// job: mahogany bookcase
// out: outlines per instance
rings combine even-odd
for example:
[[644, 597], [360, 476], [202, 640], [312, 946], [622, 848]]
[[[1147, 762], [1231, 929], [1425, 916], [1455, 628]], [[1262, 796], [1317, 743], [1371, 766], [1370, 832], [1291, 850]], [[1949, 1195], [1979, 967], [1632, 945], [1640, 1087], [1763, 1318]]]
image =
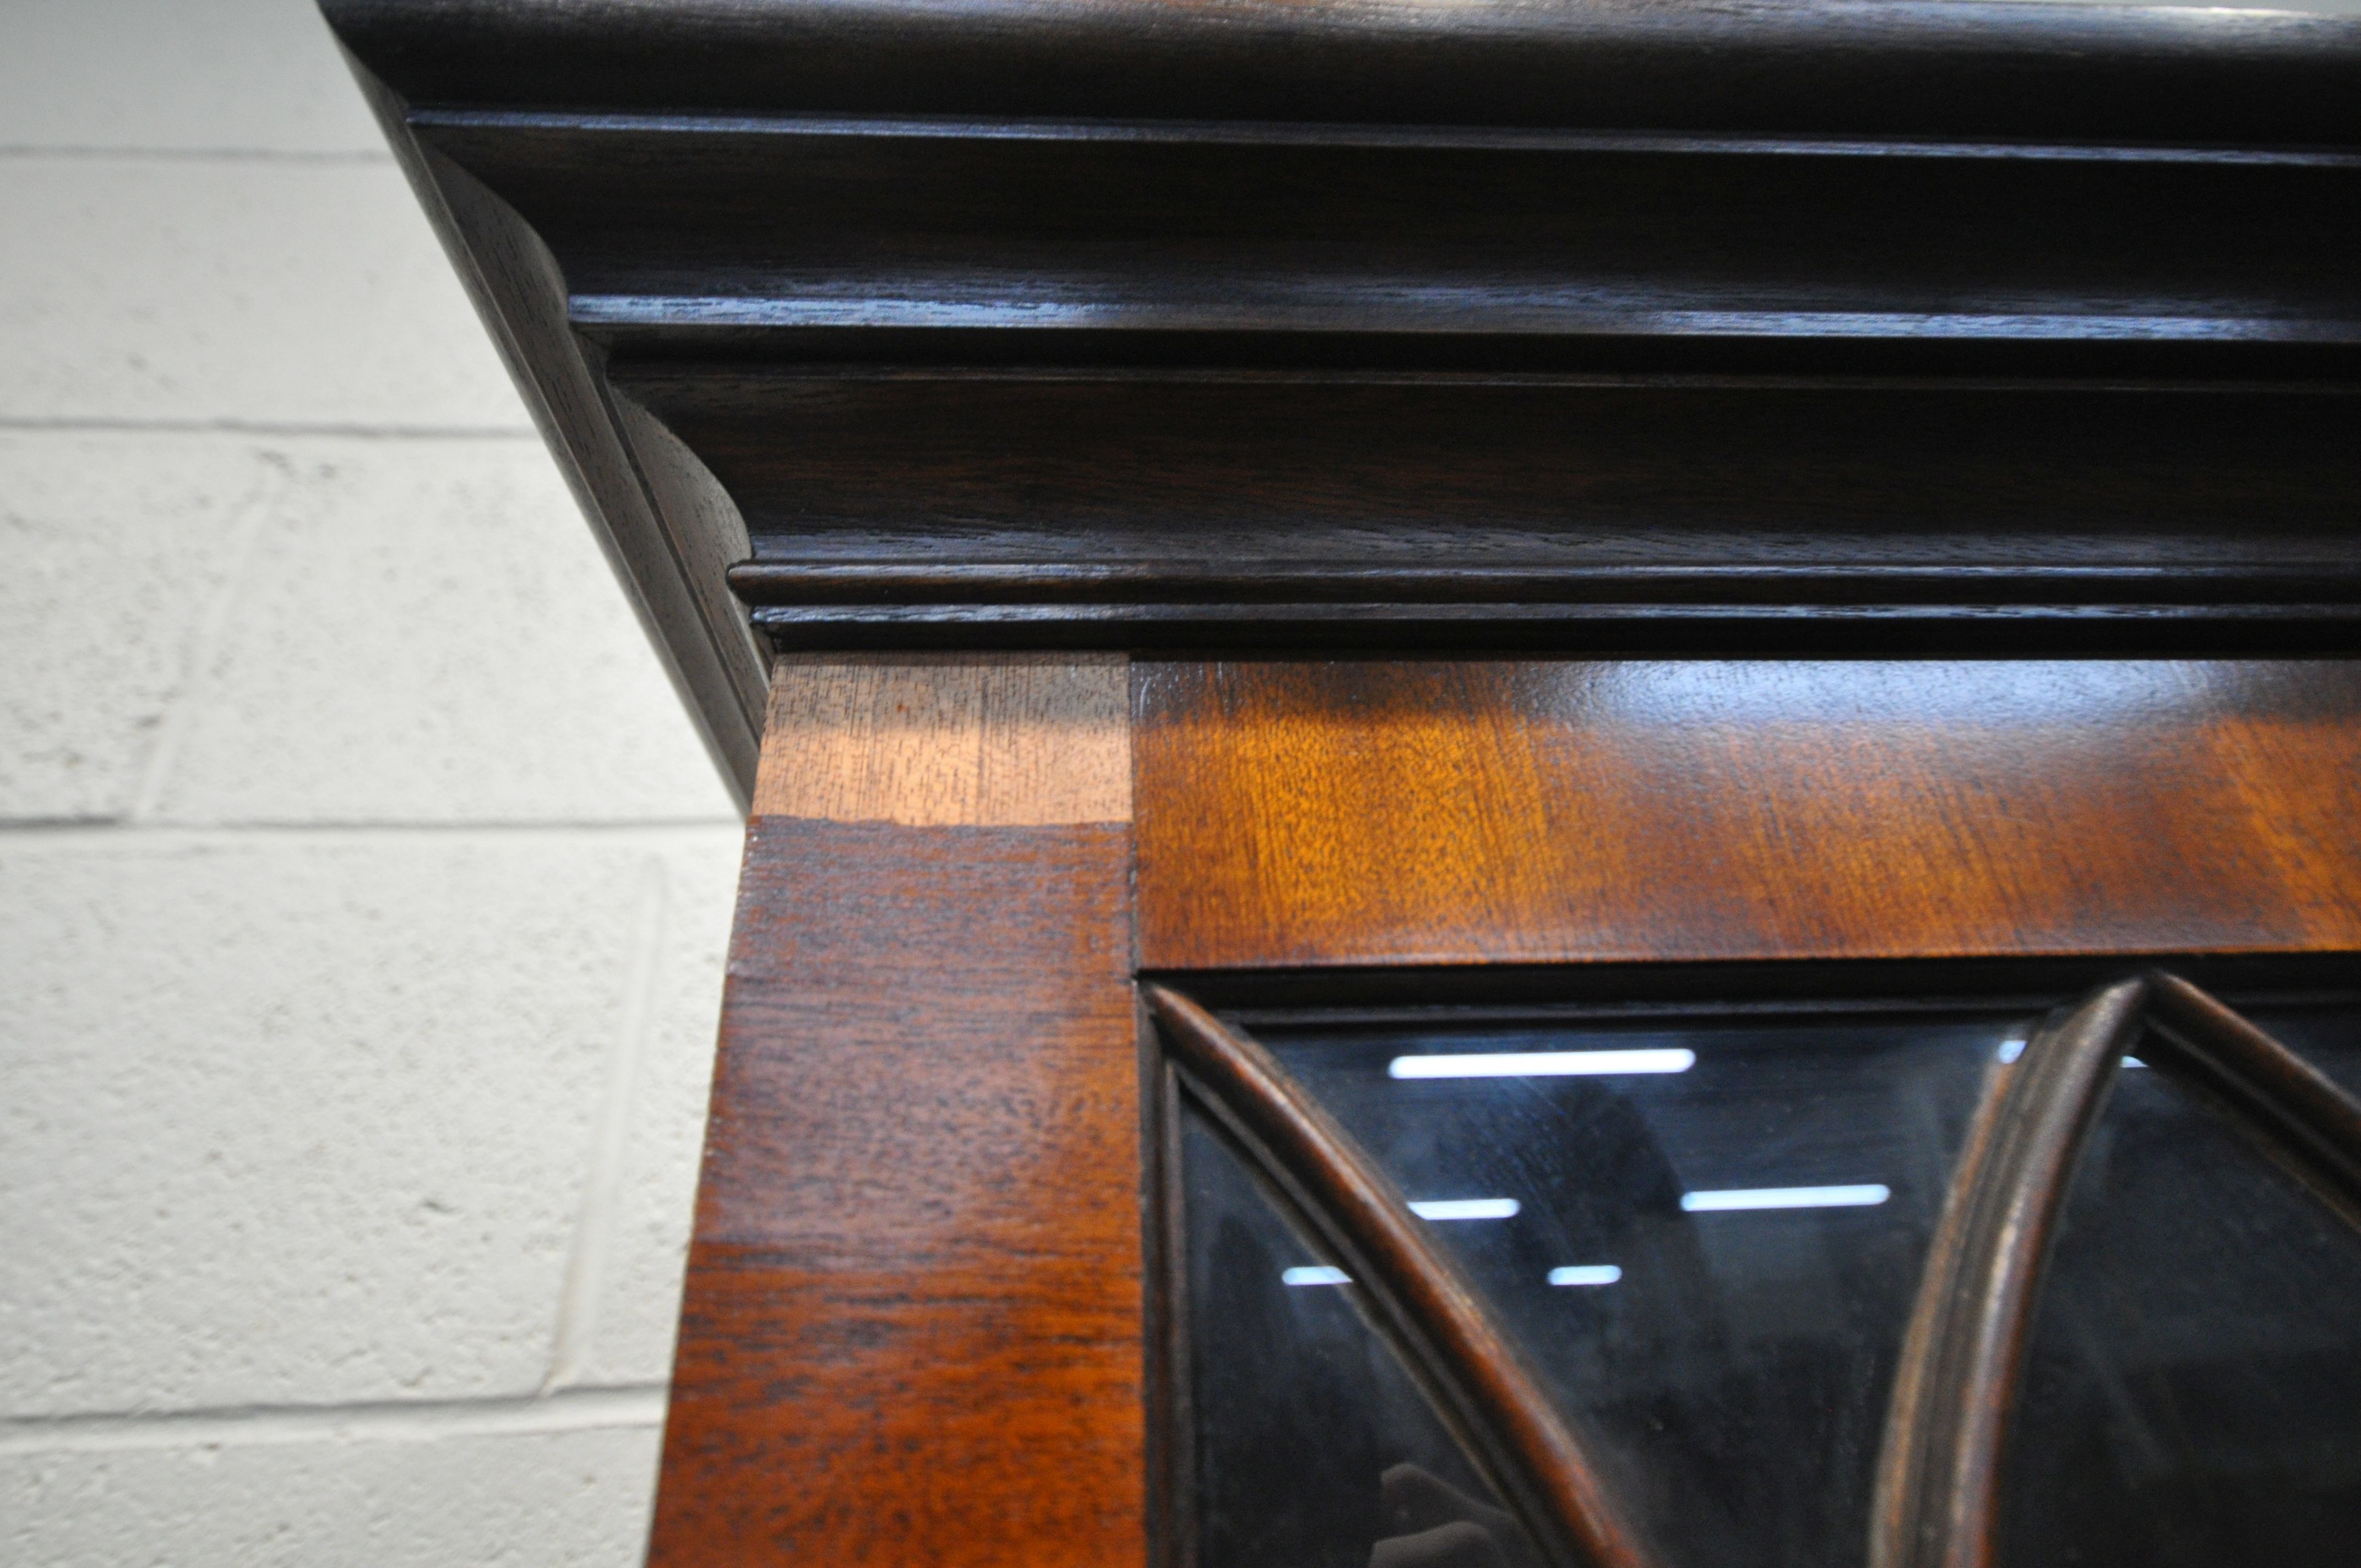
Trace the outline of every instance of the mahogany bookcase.
[[[2222, 1329], [2209, 1367], [2310, 1447], [2166, 1436], [2137, 1475], [2116, 1453], [2155, 1388], [2191, 1408], [2188, 1365], [2119, 1335], [2094, 1371], [2042, 1339], [2088, 1295], [2146, 1262], [2090, 1252], [2081, 1193], [2145, 1147], [2193, 1192], [2281, 1181], [2332, 1228], [2288, 1245], [2339, 1268], [2361, 1184], [2351, 998], [2361, 985], [2361, 21], [2279, 13], [1914, 0], [324, 0], [365, 88], [751, 820], [652, 1545], [652, 1562], [1047, 1567], [2112, 1562], [2040, 1521], [2124, 1491], [2123, 1551], [2294, 1563], [2361, 1523], [2361, 1418], [2335, 1402], [2361, 1345], [2328, 1335], [2301, 1365]], [[1532, 1255], [1530, 1302], [1468, 1218], [1518, 1213], [1515, 1198], [1416, 1199], [1440, 1160], [1593, 1161], [1546, 1220], [1562, 1240], [1640, 1168], [1608, 1125], [1649, 1127], [1673, 1186], [1596, 1231], [1625, 1261]], [[1798, 1169], [1857, 1134], [1919, 1175], [1820, 1187], [1697, 1187], [1690, 1165], [1840, 1102], [1850, 1119], [1787, 1140]], [[1775, 1285], [1796, 1327], [1752, 1363], [1741, 1320], [1784, 1266], [1709, 1213], [1816, 1201], [1886, 1217], [1786, 1217], [1864, 1307], [1831, 1286]], [[1385, 1076], [1472, 1079], [1478, 1055], [1570, 1133], [1434, 1097], [1421, 1134]], [[1295, 1426], [1316, 1298], [1370, 1344]], [[2022, 1469], [2093, 1377], [2090, 1445], [2044, 1466], [2088, 1491], [2045, 1504]], [[1756, 1131], [1682, 1155], [1682, 1118], [1716, 1104]], [[2150, 1078], [2235, 1135], [2219, 1150], [2142, 1097]], [[1686, 1058], [1661, 1084], [1614, 1088], [1598, 1064]], [[1741, 1471], [1817, 1454], [1763, 1501]], [[1583, 1334], [1636, 1347], [1587, 1375]], [[1587, 1402], [1645, 1363], [1664, 1386]], [[1690, 1270], [1652, 1297], [1643, 1256]]]

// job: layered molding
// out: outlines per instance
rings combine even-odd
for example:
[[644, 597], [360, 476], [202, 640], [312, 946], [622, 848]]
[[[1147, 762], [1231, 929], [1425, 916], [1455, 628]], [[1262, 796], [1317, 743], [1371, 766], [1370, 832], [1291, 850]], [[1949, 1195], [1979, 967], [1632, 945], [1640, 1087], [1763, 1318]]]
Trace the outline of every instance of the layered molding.
[[2348, 25], [2290, 12], [1856, 0], [1849, 4], [1732, 0], [1709, 6], [1645, 0], [329, 0], [337, 30], [399, 90], [421, 101], [515, 103], [628, 110], [1193, 119], [1553, 126], [1633, 125], [1697, 130], [2331, 141], [2352, 126], [2349, 73], [2361, 50]]
[[1044, 1], [620, 0], [326, 0], [397, 143], [726, 763], [749, 790], [771, 651], [963, 647], [1665, 650], [2345, 650], [2361, 607], [2352, 547], [2361, 451], [2361, 21], [2257, 11], [1861, 0], [1771, 5]]

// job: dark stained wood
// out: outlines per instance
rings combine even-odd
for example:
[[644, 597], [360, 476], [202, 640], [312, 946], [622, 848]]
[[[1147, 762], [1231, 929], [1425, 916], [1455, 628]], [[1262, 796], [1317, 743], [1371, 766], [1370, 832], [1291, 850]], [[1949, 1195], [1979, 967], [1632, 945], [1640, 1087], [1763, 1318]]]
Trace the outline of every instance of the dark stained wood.
[[638, 359], [720, 345], [831, 367], [847, 363], [1460, 368], [1525, 372], [1590, 367], [2171, 366], [2300, 364], [2361, 335], [2346, 255], [2356, 223], [2340, 206], [2361, 181], [2361, 153], [2311, 148], [2151, 149], [2141, 156], [1679, 138], [1644, 130], [1488, 137], [1455, 128], [1375, 134], [1364, 127], [741, 122], [421, 110], [416, 135], [511, 202], [565, 265], [576, 323]]
[[1120, 1568], [1146, 1558], [1138, 1067], [1127, 945], [1127, 835], [1121, 824], [919, 827], [759, 817], [751, 828], [650, 1559], [658, 1565], [780, 1563]]
[[[1111, 593], [1216, 602], [1455, 598], [1499, 605], [1569, 580], [1587, 597], [1646, 600], [1683, 589], [1779, 603], [1813, 591], [1811, 579], [1856, 579], [1858, 598], [1968, 592], [1946, 572], [2056, 579], [2063, 598], [2124, 591], [2185, 601], [2225, 598], [2225, 570], [2352, 573], [2353, 466], [2339, 439], [2361, 423], [2361, 397], [2338, 392], [1927, 386], [1605, 385], [1559, 378], [1236, 377], [1177, 385], [1104, 374], [906, 374], [840, 384], [815, 376], [746, 377], [641, 366], [621, 371], [626, 385], [692, 442], [745, 510], [756, 553], [734, 576], [748, 597], [885, 598], [904, 587], [946, 599], [1005, 595], [1036, 582], [1043, 598]], [[928, 563], [918, 550], [965, 528], [964, 554]], [[2111, 569], [2120, 579], [2077, 591], [2070, 582]], [[1060, 545], [1087, 540], [1091, 559], [1063, 560]], [[2025, 592], [2007, 579], [1982, 591], [1998, 598]], [[2274, 597], [2321, 591], [2299, 578]]]
[[1135, 664], [1135, 790], [1141, 962], [1149, 970], [1389, 964], [2351, 950], [2361, 937], [2361, 665], [2341, 662], [1308, 663]]
[[598, 5], [519, 4], [516, 0], [329, 0], [325, 8], [352, 47], [412, 98], [526, 105], [887, 115], [1019, 115], [1503, 126], [1623, 125], [1759, 131], [1874, 130], [1895, 135], [2113, 135], [2140, 139], [2332, 141], [2351, 129], [2356, 111], [2347, 93], [2361, 43], [2338, 19], [2275, 13], [2185, 15], [2163, 8], [1824, 0], [1731, 0], [1713, 6], [1609, 0], [1537, 5], [1515, 0], [1400, 0], [1383, 5], [1267, 0], [1008, 0], [950, 6], [925, 0], [604, 0]]
[[1607, 1568], [1648, 1568], [1657, 1560], [1612, 1498], [1584, 1446], [1482, 1304], [1482, 1298], [1347, 1132], [1296, 1085], [1267, 1051], [1178, 992], [1151, 985], [1143, 993], [1185, 1076], [1182, 1080], [1291, 1200], [1333, 1251], [1410, 1365], [1421, 1368], [1470, 1454], [1554, 1561]]
[[1383, 5], [1159, 0], [326, 0], [412, 171], [742, 786], [763, 650], [979, 649], [1973, 652], [1984, 636], [2027, 652], [2350, 652], [2361, 615], [2351, 547], [2361, 455], [2361, 17], [1919, 0], [1409, 0]]
[[1754, 647], [1812, 634], [1870, 643], [1946, 634], [1964, 652], [1994, 633], [2108, 644], [2246, 627], [2248, 645], [2285, 650], [2298, 628], [2355, 640], [2361, 601], [2352, 536], [2361, 397], [2317, 390], [1604, 384], [1550, 378], [1235, 376], [1176, 384], [1107, 374], [904, 374], [856, 381], [620, 366], [616, 374], [701, 453], [746, 512], [755, 554], [730, 577], [772, 636], [801, 644], [956, 620], [972, 636], [986, 621], [1198, 645], [1313, 630], [1332, 641], [1580, 637], [1595, 647]]

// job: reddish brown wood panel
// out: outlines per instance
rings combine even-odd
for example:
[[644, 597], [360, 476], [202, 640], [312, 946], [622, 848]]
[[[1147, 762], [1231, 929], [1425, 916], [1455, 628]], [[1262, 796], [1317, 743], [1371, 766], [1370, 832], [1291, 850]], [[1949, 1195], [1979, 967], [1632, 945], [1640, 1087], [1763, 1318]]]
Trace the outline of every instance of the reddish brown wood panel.
[[2091, 661], [1248, 663], [1134, 664], [1135, 797], [1141, 959], [1146, 968], [2349, 948], [2361, 946], [2361, 664], [2335, 662]]
[[751, 828], [651, 1556], [657, 1565], [795, 1563], [1119, 1568], [1144, 1561], [1145, 1450], [1137, 1031], [1129, 978], [1128, 832], [1121, 824], [927, 826], [761, 817]]

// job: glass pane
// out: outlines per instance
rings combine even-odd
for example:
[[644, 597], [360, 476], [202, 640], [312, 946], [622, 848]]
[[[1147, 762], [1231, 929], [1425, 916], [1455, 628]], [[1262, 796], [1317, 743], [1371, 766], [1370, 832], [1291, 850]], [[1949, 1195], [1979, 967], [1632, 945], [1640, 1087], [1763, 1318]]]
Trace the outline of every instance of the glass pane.
[[1187, 1306], [1192, 1333], [1189, 1382], [1194, 1414], [1197, 1562], [1214, 1568], [1541, 1568], [1527, 1539], [1478, 1477], [1415, 1383], [1356, 1310], [1354, 1287], [1320, 1260], [1270, 1206], [1256, 1182], [1199, 1117], [1183, 1115], [1182, 1177], [1187, 1196]]
[[[2037, 1018], [1993, 1013], [1827, 1012], [1533, 1027], [1257, 1027], [1290, 1072], [1360, 1141], [1462, 1264], [1598, 1455], [1609, 1484], [1674, 1568], [1814, 1568], [1864, 1561], [1869, 1501], [1895, 1360], [1955, 1159], [1987, 1067], [2013, 1056]], [[2234, 1133], [2138, 1069], [2127, 1072], [2074, 1191], [2013, 1456], [2008, 1568], [2057, 1564], [2302, 1563], [2352, 1561], [2361, 1511], [2361, 1244]], [[1224, 1186], [1189, 1164], [1191, 1337], [1198, 1361], [1201, 1568], [1282, 1562], [1360, 1568], [1388, 1531], [1378, 1475], [1413, 1463], [1473, 1496], [1475, 1485], [1424, 1405], [1352, 1313], [1347, 1287], [1272, 1286], [1287, 1268], [1317, 1265], [1233, 1168]], [[2353, 1089], [2361, 1087], [2361, 1014], [2280, 1009], [2253, 1014]]]
[[1859, 1562], [1888, 1387], [1923, 1257], [1986, 1063], [2029, 1019], [1838, 1019], [1664, 1027], [1266, 1036], [1284, 1062], [1433, 1221], [1560, 1399], [1592, 1436], [1609, 1481], [1649, 1536], [1681, 1565], [1825, 1565]]
[[[2361, 1557], [2361, 1237], [2230, 1128], [2149, 1071], [2124, 1073], [2071, 1187], [2038, 1316], [2008, 1475], [2005, 1563], [2012, 1568], [2203, 1568], [2348, 1564]], [[2257, 1016], [2350, 1087], [2361, 1069], [2345, 1017]]]

